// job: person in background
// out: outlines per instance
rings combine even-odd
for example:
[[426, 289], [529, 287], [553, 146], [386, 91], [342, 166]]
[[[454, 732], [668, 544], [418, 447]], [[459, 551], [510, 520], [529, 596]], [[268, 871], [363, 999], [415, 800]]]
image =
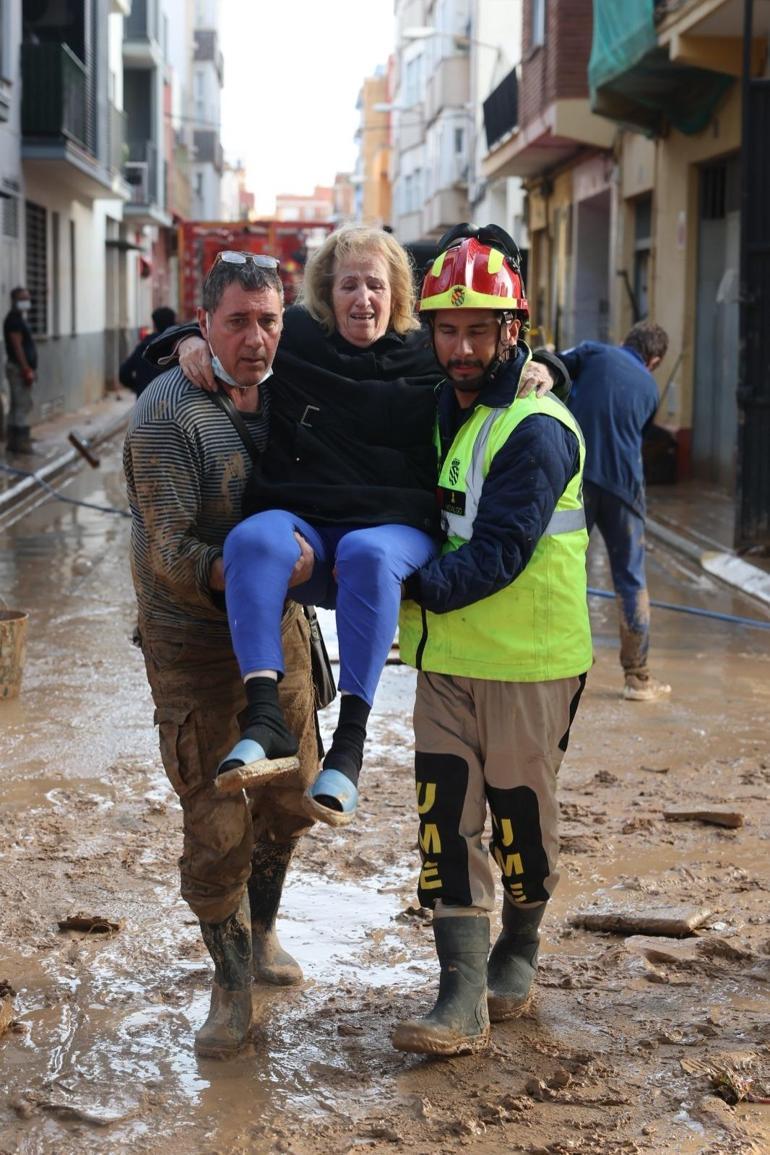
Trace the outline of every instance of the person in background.
[[7, 448], [10, 453], [29, 454], [33, 452], [30, 431], [29, 418], [33, 408], [33, 388], [36, 377], [38, 362], [36, 345], [28, 323], [31, 301], [27, 288], [17, 287], [11, 291], [11, 307], [4, 320], [4, 334], [6, 357], [6, 377], [9, 389], [9, 404], [7, 430]]
[[[139, 611], [138, 633], [155, 706], [163, 765], [183, 811], [183, 852], [180, 861], [181, 893], [200, 922], [201, 934], [215, 966], [208, 1019], [196, 1034], [195, 1047], [200, 1056], [225, 1057], [236, 1053], [248, 1038], [252, 1021], [251, 980], [281, 985], [297, 984], [303, 978], [299, 965], [281, 947], [274, 929], [285, 875], [300, 838], [313, 824], [304, 807], [304, 791], [317, 775], [318, 757], [307, 623], [298, 605], [289, 601], [280, 626], [286, 666], [280, 689], [281, 706], [298, 740], [300, 767], [273, 782], [233, 794], [222, 794], [215, 788], [216, 767], [238, 735], [237, 715], [247, 705], [224, 610], [223, 544], [229, 530], [240, 520], [243, 494], [251, 469], [250, 454], [227, 413], [175, 368], [154, 380], [134, 405], [124, 448], [124, 467], [132, 519], [131, 564]], [[227, 378], [223, 387], [257, 447], [264, 450], [269, 434], [271, 365], [282, 327], [282, 286], [274, 259], [254, 258], [239, 264], [217, 261], [202, 286], [208, 339]]]
[[145, 350], [156, 337], [177, 324], [177, 318], [173, 309], [162, 306], [155, 309], [152, 314], [153, 331], [140, 340], [132, 352], [120, 365], [118, 377], [121, 385], [132, 390], [138, 397], [152, 380], [165, 371], [164, 367], [156, 365], [144, 357]]
[[672, 687], [653, 678], [649, 669], [650, 604], [645, 571], [645, 487], [642, 454], [643, 436], [653, 421], [659, 402], [657, 385], [652, 375], [667, 353], [668, 337], [660, 325], [644, 320], [632, 326], [621, 346], [586, 341], [558, 355], [573, 379], [568, 405], [579, 423], [586, 440], [584, 499], [588, 532], [597, 526], [607, 549], [619, 613], [620, 635], [620, 660], [624, 677], [623, 698], [632, 701], [653, 701], [669, 696]]
[[[447, 375], [438, 392], [436, 441], [440, 473], [437, 489], [447, 538], [441, 554], [406, 579], [399, 634], [401, 659], [418, 669], [414, 715], [416, 788], [422, 868], [418, 886], [420, 904], [433, 909], [433, 930], [440, 971], [438, 1001], [426, 1016], [399, 1024], [392, 1045], [403, 1051], [442, 1055], [479, 1052], [488, 1045], [491, 1022], [518, 1016], [528, 1001], [537, 965], [540, 922], [557, 882], [558, 825], [557, 777], [592, 656], [584, 559], [588, 542], [581, 491], [585, 450], [577, 421], [553, 395], [521, 395], [520, 383], [530, 352], [520, 339], [530, 321], [516, 244], [495, 225], [480, 229], [464, 225], [446, 235], [423, 283], [419, 310], [430, 322], [436, 359]], [[503, 885], [502, 930], [490, 953], [490, 916], [495, 904], [494, 863]], [[482, 841], [488, 811], [493, 825], [489, 853]]]

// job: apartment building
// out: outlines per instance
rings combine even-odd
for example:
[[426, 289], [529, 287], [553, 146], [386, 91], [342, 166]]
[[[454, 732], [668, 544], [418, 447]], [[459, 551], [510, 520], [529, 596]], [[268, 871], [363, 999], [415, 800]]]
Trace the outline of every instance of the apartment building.
[[351, 177], [354, 188], [353, 214], [357, 220], [370, 225], [390, 224], [392, 211], [390, 171], [391, 157], [390, 116], [390, 81], [387, 68], [381, 65], [371, 77], [365, 78], [358, 99], [359, 124], [356, 133], [356, 141], [358, 148], [355, 171]]
[[505, 76], [484, 107], [488, 150], [481, 166], [487, 179], [520, 176], [527, 191], [530, 244], [528, 290], [537, 339], [563, 347], [580, 338], [607, 340], [610, 335], [610, 282], [614, 275], [614, 261], [611, 194], [614, 166], [611, 147], [616, 131], [611, 123], [591, 112], [587, 77], [592, 31], [592, 6], [589, 0], [523, 0], [522, 61]]
[[4, 16], [9, 16], [8, 124], [20, 163], [18, 192], [12, 212], [15, 244], [4, 249], [3, 283], [11, 278], [27, 285], [33, 298], [29, 322], [39, 347], [39, 369], [33, 421], [100, 397], [118, 349], [117, 331], [121, 318], [121, 287], [106, 260], [107, 247], [118, 237], [127, 188], [122, 175], [124, 128], [121, 74], [122, 23], [128, 6], [121, 0], [78, 0], [66, 6], [25, 0], [20, 4], [3, 4]]
[[204, 220], [220, 219], [221, 211], [221, 181], [224, 169], [224, 157], [220, 138], [221, 92], [224, 82], [224, 65], [219, 36], [219, 0], [195, 0], [195, 11], [192, 108], [193, 112], [193, 155], [191, 167], [192, 195], [192, 218]]
[[593, 107], [613, 122], [616, 130], [618, 267], [628, 273], [615, 287], [616, 332], [649, 309], [666, 327], [672, 342], [665, 370], [668, 374], [660, 418], [677, 434], [680, 450], [680, 473], [737, 493], [736, 542], [744, 545], [770, 541], [770, 475], [767, 470], [767, 445], [770, 438], [770, 344], [767, 287], [770, 281], [767, 211], [770, 182], [767, 157], [767, 127], [770, 122], [770, 72], [768, 68], [770, 8], [766, 3], [741, 4], [725, 0], [684, 0], [676, 5], [631, 3], [620, 23], [610, 0], [594, 0], [594, 35], [590, 72]]
[[190, 113], [195, 49], [194, 30], [215, 23], [216, 4], [185, 0], [0, 0], [0, 290], [5, 309], [11, 287], [24, 283], [33, 295], [30, 322], [40, 353], [33, 422], [97, 399], [115, 381], [118, 365], [157, 304], [176, 304], [176, 220], [189, 216], [193, 208], [189, 174], [195, 131]]

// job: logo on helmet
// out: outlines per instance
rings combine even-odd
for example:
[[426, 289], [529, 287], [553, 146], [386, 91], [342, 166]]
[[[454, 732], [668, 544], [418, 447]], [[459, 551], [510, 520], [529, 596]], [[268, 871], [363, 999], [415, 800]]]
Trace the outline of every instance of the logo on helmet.
[[458, 458], [454, 458], [450, 464], [449, 473], [449, 481], [452, 486], [456, 485], [459, 479], [460, 467], [460, 462]]
[[466, 291], [464, 286], [455, 286], [452, 291], [450, 300], [452, 306], [460, 306], [464, 303]]

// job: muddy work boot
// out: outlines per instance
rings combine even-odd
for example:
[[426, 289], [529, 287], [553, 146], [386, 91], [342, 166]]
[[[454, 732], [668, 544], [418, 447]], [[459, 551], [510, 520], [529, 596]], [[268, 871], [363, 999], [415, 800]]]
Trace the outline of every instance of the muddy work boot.
[[655, 701], [665, 697], [671, 693], [671, 686], [658, 681], [647, 674], [636, 674], [626, 673], [622, 696], [624, 700], [637, 701]]
[[252, 872], [248, 887], [251, 916], [252, 950], [253, 959], [252, 964], [253, 976], [256, 981], [283, 986], [300, 984], [303, 978], [301, 967], [291, 955], [281, 947], [275, 929], [275, 922], [281, 899], [286, 872], [298, 840], [294, 840], [286, 843], [260, 842], [255, 845], [252, 857]]
[[420, 1019], [403, 1022], [396, 1029], [392, 1041], [395, 1049], [420, 1054], [447, 1056], [477, 1053], [488, 1047], [490, 1029], [486, 998], [486, 966], [489, 947], [489, 920], [485, 915], [435, 918], [433, 924], [437, 955], [441, 966], [438, 998], [432, 1012]]
[[532, 984], [536, 974], [540, 939], [538, 929], [545, 910], [545, 903], [532, 908], [521, 908], [504, 899], [502, 911], [502, 930], [492, 949], [487, 968], [488, 1006], [491, 1022], [498, 1022], [518, 1016], [526, 1007], [531, 996]]
[[215, 966], [210, 1008], [208, 1018], [195, 1036], [195, 1051], [198, 1056], [209, 1058], [227, 1058], [237, 1054], [247, 1039], [252, 1023], [251, 978], [251, 938], [243, 905], [222, 923], [200, 923], [202, 935]]

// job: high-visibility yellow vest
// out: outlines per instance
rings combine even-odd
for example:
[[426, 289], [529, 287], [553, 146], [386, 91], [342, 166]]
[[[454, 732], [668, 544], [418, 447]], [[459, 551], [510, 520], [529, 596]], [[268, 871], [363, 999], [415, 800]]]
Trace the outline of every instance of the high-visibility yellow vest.
[[582, 496], [582, 482], [585, 448], [581, 430], [567, 408], [550, 394], [538, 399], [533, 393], [504, 408], [494, 409], [480, 405], [458, 432], [441, 468], [439, 483], [445, 497], [443, 517], [448, 539], [442, 552], [454, 551], [470, 540], [484, 482], [494, 457], [519, 423], [532, 414], [545, 412], [575, 433], [580, 445], [578, 470], [559, 499], [554, 513], [523, 572], [507, 587], [471, 605], [443, 614], [433, 614], [411, 601], [402, 602], [399, 635], [401, 660], [427, 671], [492, 680], [533, 682], [553, 680], [585, 673], [593, 661], [587, 601], [586, 553], [588, 542]]

